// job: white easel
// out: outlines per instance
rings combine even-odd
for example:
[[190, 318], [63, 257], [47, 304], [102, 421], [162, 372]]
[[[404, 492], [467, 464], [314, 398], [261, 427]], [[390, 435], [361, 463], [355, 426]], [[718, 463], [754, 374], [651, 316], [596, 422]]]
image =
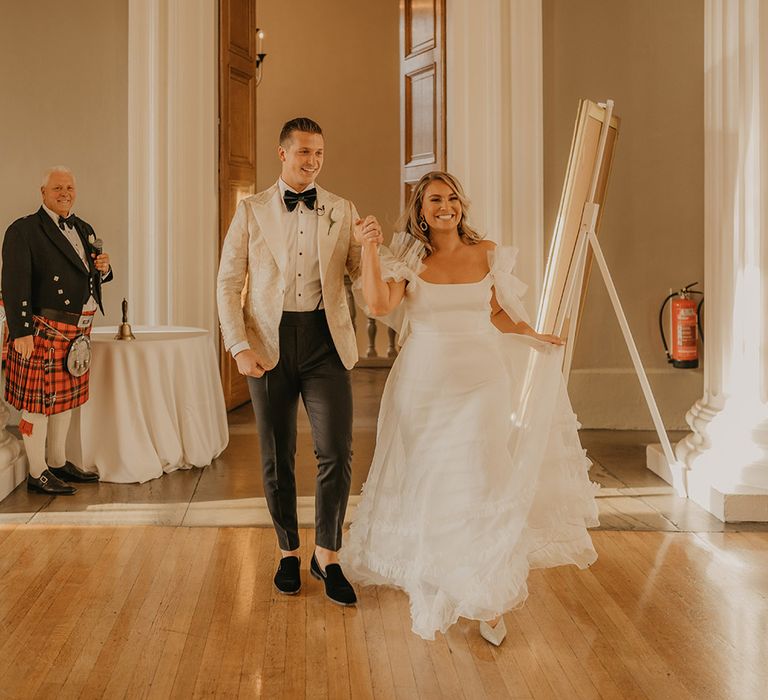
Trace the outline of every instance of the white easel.
[[604, 120], [602, 124], [597, 153], [587, 198], [582, 214], [574, 255], [574, 263], [569, 273], [564, 298], [564, 313], [560, 316], [554, 334], [561, 335], [566, 318], [570, 320], [567, 337], [563, 370], [566, 381], [570, 373], [588, 249], [590, 245], [601, 273], [628, 349], [666, 459], [673, 477], [673, 486], [677, 494], [683, 497], [687, 497], [687, 486], [683, 476], [685, 472], [675, 456], [661, 418], [659, 411], [610, 273], [595, 232], [595, 228], [600, 205], [594, 201], [614, 105], [612, 99], [601, 105], [605, 110]]

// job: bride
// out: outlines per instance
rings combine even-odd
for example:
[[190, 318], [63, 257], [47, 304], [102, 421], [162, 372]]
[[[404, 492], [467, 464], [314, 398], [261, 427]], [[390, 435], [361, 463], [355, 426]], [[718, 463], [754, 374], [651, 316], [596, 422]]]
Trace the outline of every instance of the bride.
[[511, 274], [517, 252], [485, 240], [467, 223], [468, 201], [458, 180], [446, 172], [431, 172], [422, 177], [414, 190], [391, 249], [379, 248], [380, 228], [373, 216], [356, 226], [356, 236], [362, 245], [361, 291], [369, 312], [399, 330], [402, 349], [392, 368], [382, 396], [375, 453], [356, 516], [340, 554], [347, 576], [363, 585], [380, 584], [401, 588], [409, 597], [413, 632], [428, 640], [445, 631], [461, 617], [479, 620], [481, 636], [498, 646], [506, 635], [502, 614], [524, 603], [527, 596], [526, 580], [530, 568], [574, 564], [584, 569], [597, 558], [586, 528], [597, 523], [594, 486], [588, 479], [589, 462], [579, 442], [575, 417], [570, 407], [561, 374], [562, 340], [537, 333], [525, 321], [525, 310], [520, 300], [526, 286]]

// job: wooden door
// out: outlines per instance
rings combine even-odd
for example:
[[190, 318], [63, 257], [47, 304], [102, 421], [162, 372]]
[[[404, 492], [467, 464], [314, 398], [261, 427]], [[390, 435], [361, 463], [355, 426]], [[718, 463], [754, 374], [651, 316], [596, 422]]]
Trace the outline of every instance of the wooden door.
[[432, 170], [446, 168], [445, 50], [445, 0], [400, 0], [400, 55], [401, 171], [401, 206], [405, 206], [413, 186], [423, 174]]
[[[256, 0], [220, 0], [219, 9], [219, 251], [238, 203], [242, 198], [255, 193], [256, 179], [256, 93], [255, 70], [256, 46]], [[225, 349], [220, 336], [220, 369], [227, 409], [231, 409], [248, 401], [249, 397], [246, 380], [237, 370], [236, 363]]]

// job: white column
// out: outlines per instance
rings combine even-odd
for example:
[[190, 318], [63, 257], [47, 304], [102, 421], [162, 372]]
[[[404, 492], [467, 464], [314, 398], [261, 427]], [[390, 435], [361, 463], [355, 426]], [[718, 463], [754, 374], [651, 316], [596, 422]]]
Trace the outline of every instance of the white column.
[[[0, 384], [0, 502], [27, 476], [27, 461], [22, 442], [10, 434], [6, 429], [10, 415], [9, 408], [3, 399], [4, 387], [4, 375]], [[3, 339], [5, 315], [4, 308], [0, 304], [0, 348], [3, 344]]]
[[760, 0], [707, 0], [705, 6], [705, 229], [704, 395], [689, 409], [686, 419], [693, 431], [676, 446], [677, 457], [688, 467], [689, 496], [724, 521], [768, 520], [768, 3]]
[[540, 0], [448, 0], [446, 12], [447, 82], [447, 149], [448, 169], [460, 179], [472, 201], [470, 221], [493, 241], [519, 247], [518, 274], [529, 286], [526, 301], [531, 318], [535, 316], [543, 275], [543, 148], [542, 25]]
[[189, 325], [216, 331], [215, 286], [218, 244], [217, 221], [217, 3], [213, 0], [129, 0], [129, 293], [131, 323]]

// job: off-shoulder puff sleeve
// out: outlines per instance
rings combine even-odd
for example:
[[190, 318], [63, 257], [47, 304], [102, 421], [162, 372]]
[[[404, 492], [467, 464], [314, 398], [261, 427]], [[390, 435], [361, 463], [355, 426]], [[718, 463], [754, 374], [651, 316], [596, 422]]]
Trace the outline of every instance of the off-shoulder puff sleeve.
[[[425, 251], [424, 243], [404, 232], [394, 233], [390, 246], [380, 246], [378, 251], [382, 278], [385, 281], [399, 282], [405, 279], [409, 282], [413, 282], [426, 269], [422, 261]], [[362, 294], [362, 274], [353, 284], [352, 288], [357, 304], [369, 315], [365, 301]]]
[[[422, 262], [426, 249], [425, 244], [406, 232], [399, 232], [394, 234], [390, 246], [380, 246], [379, 253], [381, 271], [383, 280], [397, 282], [404, 280], [414, 282], [426, 267]], [[402, 303], [390, 313], [376, 318], [395, 330], [399, 335], [399, 341], [401, 345], [407, 334], [407, 321]], [[367, 316], [373, 317], [368, 308], [362, 292], [362, 275], [351, 285], [356, 304], [362, 309]]]
[[518, 248], [510, 246], [498, 246], [488, 253], [489, 266], [495, 289], [496, 298], [501, 307], [514, 322], [529, 322], [529, 317], [521, 298], [527, 290], [527, 285], [512, 273], [516, 263]]
[[424, 243], [405, 232], [399, 232], [394, 234], [389, 247], [381, 246], [379, 250], [382, 278], [386, 281], [400, 282], [404, 279], [412, 283], [426, 268], [422, 261], [425, 253], [425, 247]]

